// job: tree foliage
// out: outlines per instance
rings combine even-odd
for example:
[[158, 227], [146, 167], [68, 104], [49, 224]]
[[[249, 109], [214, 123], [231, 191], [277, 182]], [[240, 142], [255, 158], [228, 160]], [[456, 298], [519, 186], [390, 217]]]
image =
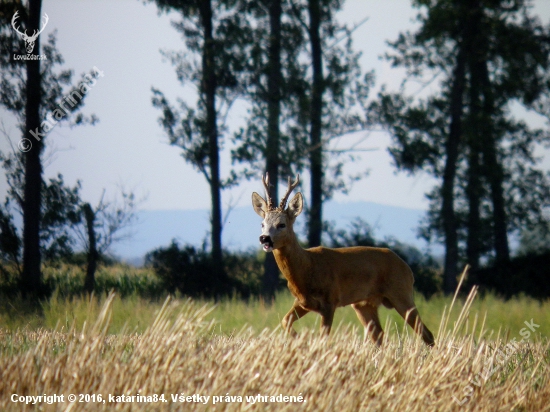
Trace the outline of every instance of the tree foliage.
[[[310, 222], [314, 221], [315, 233], [320, 237], [322, 226], [322, 202], [331, 197], [335, 190], [346, 190], [348, 181], [343, 176], [344, 162], [354, 158], [352, 151], [341, 150], [329, 151], [332, 138], [364, 126], [362, 111], [373, 78], [372, 74], [363, 77], [358, 63], [360, 54], [353, 51], [349, 29], [337, 22], [334, 16], [341, 6], [340, 1], [296, 1], [280, 0], [251, 2], [243, 0], [213, 2], [176, 1], [155, 1], [161, 11], [179, 11], [183, 19], [173, 25], [183, 35], [186, 51], [162, 53], [175, 66], [178, 78], [185, 86], [194, 85], [198, 93], [197, 104], [179, 98], [176, 105], [172, 104], [161, 91], [153, 88], [153, 105], [162, 111], [160, 121], [171, 143], [183, 148], [182, 156], [203, 174], [211, 186], [223, 188], [235, 183], [240, 175], [247, 178], [268, 172], [273, 185], [273, 194], [276, 198], [279, 175], [288, 176], [310, 169], [312, 192], [310, 207]], [[228, 131], [224, 122], [238, 98], [248, 110], [245, 126], [233, 134], [231, 151], [233, 163], [243, 165], [239, 173], [233, 171], [228, 178], [217, 183], [213, 176], [213, 152], [222, 148]], [[207, 84], [215, 88], [216, 106], [209, 111], [216, 117], [217, 147], [212, 144], [212, 121], [208, 120], [209, 104], [205, 88]], [[270, 285], [268, 295], [273, 294], [275, 282], [272, 258], [266, 261], [266, 280]], [[205, 3], [212, 4], [212, 14], [208, 14], [212, 35], [207, 42]], [[215, 205], [213, 199], [213, 249], [216, 230]], [[315, 53], [310, 45], [314, 31], [318, 42]], [[210, 66], [205, 64], [208, 52], [215, 56]], [[316, 18], [311, 18], [312, 7], [317, 9]], [[311, 70], [314, 59], [317, 69]], [[318, 76], [320, 70], [327, 74]], [[317, 159], [311, 164], [310, 157]]]
[[[396, 67], [404, 67], [407, 71], [407, 82], [421, 82], [428, 92], [415, 95], [407, 95], [407, 88], [392, 93], [384, 89], [370, 109], [377, 121], [386, 126], [392, 135], [393, 143], [390, 152], [398, 169], [413, 173], [423, 170], [443, 180], [442, 185], [434, 188], [428, 195], [430, 209], [420, 233], [429, 240], [445, 241], [448, 257], [453, 243], [447, 241], [455, 236], [461, 261], [477, 266], [481, 258], [506, 261], [509, 257], [509, 236], [519, 234], [522, 228], [547, 227], [548, 221], [543, 212], [550, 202], [550, 181], [547, 174], [540, 170], [540, 160], [535, 154], [536, 148], [549, 142], [550, 136], [547, 131], [528, 127], [524, 121], [515, 117], [513, 108], [521, 105], [527, 109], [537, 106], [548, 94], [547, 72], [550, 52], [549, 30], [530, 14], [528, 1], [498, 1], [472, 0], [467, 2], [439, 1], [415, 1], [414, 5], [420, 9], [418, 16], [420, 27], [415, 33], [402, 33], [396, 41], [389, 43], [392, 50], [386, 57]], [[451, 209], [444, 207], [451, 194]], [[458, 261], [449, 262], [456, 267]]]
[[182, 14], [182, 20], [172, 25], [182, 34], [186, 47], [186, 52], [172, 52], [164, 53], [176, 68], [176, 72], [181, 83], [194, 86], [198, 92], [196, 104], [192, 105], [182, 99], [178, 99], [178, 109], [172, 106], [162, 92], [153, 88], [152, 104], [163, 112], [159, 120], [169, 138], [171, 144], [182, 147], [184, 159], [198, 169], [205, 177], [210, 187], [211, 201], [211, 241], [213, 261], [221, 278], [227, 276], [223, 273], [221, 190], [235, 182], [236, 176], [233, 172], [225, 182], [220, 176], [220, 153], [223, 142], [224, 125], [221, 121], [239, 92], [239, 85], [234, 73], [240, 69], [242, 62], [239, 58], [239, 44], [241, 40], [232, 22], [239, 17], [232, 1], [192, 0], [187, 1], [155, 0], [160, 11], [176, 11]]
[[[65, 183], [62, 175], [58, 174], [55, 178], [51, 178], [43, 184], [40, 223], [40, 243], [41, 253], [45, 260], [54, 261], [70, 256], [76, 243], [73, 231], [73, 227], [80, 221], [80, 213], [79, 209], [81, 185], [78, 181], [74, 187], [68, 187]], [[3, 250], [5, 259], [15, 265], [21, 275], [22, 239], [14, 221], [15, 216], [23, 214], [23, 195], [24, 175], [20, 155], [14, 154], [10, 156], [1, 155], [0, 160], [2, 161], [8, 185], [8, 193], [1, 210], [6, 227], [0, 234], [2, 245], [7, 248]]]
[[[136, 221], [136, 208], [137, 204], [134, 193], [121, 189], [121, 199], [105, 200], [104, 192], [98, 204], [93, 208], [80, 197], [81, 182], [77, 181], [73, 187], [67, 186], [62, 175], [58, 174], [55, 178], [48, 179], [42, 186], [42, 197], [40, 223], [40, 245], [41, 255], [48, 265], [70, 260], [77, 251], [84, 251], [88, 258], [88, 266], [95, 268], [90, 272], [88, 284], [91, 292], [94, 284], [93, 276], [97, 262], [106, 257], [112, 245], [128, 237], [126, 230]], [[22, 216], [23, 188], [23, 172], [20, 155], [16, 154], [7, 156], [0, 154], [0, 158], [5, 172], [9, 189], [4, 204], [0, 208], [0, 269], [6, 277], [13, 278], [12, 267], [20, 277], [22, 272], [22, 237], [15, 221], [15, 216]], [[89, 211], [93, 215], [92, 226], [88, 226]]]
[[[247, 164], [248, 176], [257, 176], [267, 170], [270, 157], [277, 156], [280, 176], [289, 176], [306, 171], [310, 173], [312, 190], [307, 210], [309, 221], [316, 221], [313, 238], [319, 237], [322, 226], [322, 202], [331, 198], [336, 191], [346, 191], [356, 176], [350, 178], [344, 175], [344, 163], [358, 159], [352, 148], [337, 147], [336, 139], [346, 133], [364, 128], [365, 124], [361, 108], [365, 107], [369, 90], [375, 80], [372, 72], [363, 76], [359, 63], [360, 53], [355, 52], [352, 47], [350, 28], [337, 22], [335, 15], [342, 6], [342, 1], [282, 1], [281, 38], [280, 56], [282, 62], [279, 88], [280, 118], [277, 154], [269, 143], [269, 127], [268, 110], [273, 94], [269, 89], [270, 71], [269, 49], [270, 33], [268, 6], [271, 2], [257, 2], [246, 10], [251, 11], [251, 18], [245, 22], [253, 34], [252, 41], [245, 50], [244, 61], [248, 62], [244, 70], [245, 97], [250, 107], [246, 125], [234, 137], [237, 146], [233, 151], [233, 161]], [[313, 51], [312, 38], [319, 39]], [[312, 215], [312, 209], [318, 211]]]
[[[2, 2], [0, 6], [0, 93], [0, 103], [4, 109], [13, 114], [17, 119], [23, 144], [30, 149], [18, 157], [22, 172], [19, 178], [23, 183], [23, 189], [18, 200], [23, 213], [23, 235], [22, 244], [23, 250], [21, 280], [21, 292], [33, 298], [34, 302], [45, 295], [46, 289], [43, 282], [41, 270], [41, 247], [44, 235], [41, 231], [44, 226], [40, 220], [43, 216], [42, 199], [44, 188], [42, 175], [43, 171], [42, 158], [45, 137], [59, 121], [74, 124], [92, 123], [97, 119], [93, 116], [86, 117], [79, 111], [83, 104], [84, 96], [80, 85], [90, 88], [82, 82], [77, 86], [71, 86], [72, 71], [55, 69], [64, 62], [56, 47], [55, 32], [49, 35], [47, 43], [41, 48], [40, 36], [35, 41], [33, 49], [27, 51], [33, 58], [23, 61], [14, 58], [15, 54], [26, 54], [22, 43], [11, 26], [11, 18], [17, 13], [20, 18], [21, 30], [37, 33], [43, 29], [42, 0], [30, 0], [24, 5], [16, 1]], [[66, 89], [71, 93], [71, 103], [60, 109], [59, 105]], [[66, 240], [61, 236], [60, 240], [53, 243], [50, 247], [62, 249]], [[51, 223], [55, 225], [55, 216], [45, 216], [52, 219]], [[42, 52], [45, 58], [37, 56]], [[53, 191], [52, 196], [61, 193]], [[88, 75], [88, 79], [93, 80], [93, 76]], [[53, 189], [49, 185], [46, 190]]]

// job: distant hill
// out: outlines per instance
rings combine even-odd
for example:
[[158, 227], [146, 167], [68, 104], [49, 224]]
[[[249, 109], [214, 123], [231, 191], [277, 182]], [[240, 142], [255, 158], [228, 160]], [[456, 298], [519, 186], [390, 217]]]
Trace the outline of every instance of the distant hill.
[[[209, 237], [209, 210], [150, 210], [138, 212], [139, 223], [132, 228], [134, 234], [130, 240], [113, 245], [113, 253], [132, 264], [139, 264], [146, 253], [158, 247], [168, 245], [173, 238], [182, 244], [187, 243], [199, 246]], [[359, 216], [374, 228], [375, 238], [380, 239], [391, 236], [402, 242], [414, 245], [421, 250], [425, 250], [427, 246], [424, 241], [416, 238], [416, 229], [425, 211], [400, 207], [383, 205], [370, 202], [354, 202], [346, 203], [328, 202], [324, 208], [325, 219], [336, 223], [337, 228], [348, 228], [350, 222]], [[251, 206], [236, 208], [231, 212], [223, 232], [223, 247], [233, 250], [242, 250], [258, 247], [261, 218], [254, 213]], [[304, 219], [300, 215], [295, 229], [299, 237], [305, 238]], [[442, 254], [442, 247], [432, 247], [432, 254]]]

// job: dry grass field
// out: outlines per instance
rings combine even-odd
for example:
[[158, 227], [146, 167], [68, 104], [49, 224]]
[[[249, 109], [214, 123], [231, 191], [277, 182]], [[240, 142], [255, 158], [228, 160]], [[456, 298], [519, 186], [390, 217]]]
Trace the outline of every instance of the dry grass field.
[[486, 319], [472, 310], [476, 295], [474, 290], [465, 301], [451, 303], [460, 310], [452, 318], [448, 307], [440, 315], [439, 326], [431, 325], [436, 337], [436, 347], [429, 349], [407, 328], [401, 329], [387, 318], [385, 330], [392, 330], [381, 349], [363, 339], [356, 326], [343, 323], [326, 339], [321, 338], [315, 328], [303, 328], [296, 339], [285, 336], [279, 328], [267, 328], [259, 333], [248, 327], [231, 334], [219, 333], [213, 305], [189, 301], [167, 301], [157, 309], [155, 319], [142, 331], [122, 330], [115, 334], [109, 333], [116, 298], [111, 294], [96, 311], [90, 302], [88, 319], [83, 322], [74, 321], [68, 329], [61, 320], [54, 328], [32, 328], [0, 329], [0, 411], [93, 411], [114, 410], [137, 411], [227, 411], [330, 411], [550, 411], [550, 341], [541, 334], [536, 315], [526, 317], [522, 329], [489, 333]]

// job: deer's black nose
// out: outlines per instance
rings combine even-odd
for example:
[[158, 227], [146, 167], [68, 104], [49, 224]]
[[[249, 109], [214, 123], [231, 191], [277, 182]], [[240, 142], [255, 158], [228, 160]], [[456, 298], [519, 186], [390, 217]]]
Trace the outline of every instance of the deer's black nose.
[[268, 243], [272, 243], [270, 236], [264, 235], [263, 235], [259, 237], [259, 239], [261, 244]]

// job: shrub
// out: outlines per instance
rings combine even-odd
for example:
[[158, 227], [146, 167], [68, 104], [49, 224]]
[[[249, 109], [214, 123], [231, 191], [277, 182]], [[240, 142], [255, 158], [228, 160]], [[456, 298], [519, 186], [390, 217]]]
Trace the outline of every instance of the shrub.
[[548, 280], [550, 277], [550, 252], [547, 252], [539, 254], [535, 253], [523, 256], [515, 257], [505, 264], [495, 264], [472, 272], [468, 280], [469, 285], [478, 284], [482, 290], [490, 290], [507, 298], [523, 293], [534, 298], [543, 299], [550, 297], [550, 284]]
[[212, 297], [217, 298], [237, 293], [246, 298], [259, 290], [259, 281], [255, 272], [258, 266], [251, 254], [225, 254], [225, 267], [223, 273], [216, 273], [210, 254], [203, 249], [198, 249], [189, 245], [180, 246], [174, 239], [170, 246], [156, 249], [146, 255], [145, 261], [147, 266], [152, 268], [160, 279], [166, 290], [172, 294], [178, 291], [184, 295], [192, 297]]
[[226, 272], [236, 283], [240, 295], [244, 298], [248, 298], [252, 296], [259, 296], [261, 292], [262, 279], [263, 273], [263, 260], [259, 259], [256, 251], [247, 251], [234, 253], [224, 252], [224, 264]]

